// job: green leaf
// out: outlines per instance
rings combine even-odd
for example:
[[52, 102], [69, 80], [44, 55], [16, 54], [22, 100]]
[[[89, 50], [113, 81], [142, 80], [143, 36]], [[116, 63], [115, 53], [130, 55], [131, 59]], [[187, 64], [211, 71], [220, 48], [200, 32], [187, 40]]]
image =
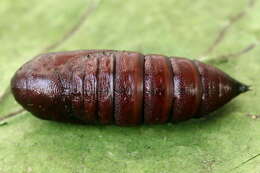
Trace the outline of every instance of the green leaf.
[[[246, 0], [221, 0], [215, 1], [199, 0], [195, 1], [183, 0], [135, 0], [129, 1], [115, 0], [105, 1], [89, 0], [85, 1], [79, 0], [69, 1], [55, 0], [36, 1], [30, 0], [1, 0], [0, 5], [0, 53], [0, 96], [4, 95], [0, 100], [0, 172], [35, 172], [39, 173], [44, 172], [80, 173], [91, 172], [193, 172], [218, 172], [253, 173], [260, 172], [260, 117], [260, 82], [259, 78], [260, 70], [260, 48], [259, 44], [260, 36], [260, 3]], [[213, 113], [208, 118], [192, 120], [180, 123], [151, 126], [130, 127], [102, 126], [84, 126], [51, 122], [37, 119], [26, 111], [17, 113], [21, 108], [15, 101], [10, 93], [9, 83], [12, 76], [21, 65], [41, 52], [71, 50], [75, 49], [106, 49], [129, 50], [147, 53], [156, 53], [168, 55], [182, 56], [197, 59], [206, 60], [239, 80], [252, 86], [252, 91], [238, 97], [224, 107]]]

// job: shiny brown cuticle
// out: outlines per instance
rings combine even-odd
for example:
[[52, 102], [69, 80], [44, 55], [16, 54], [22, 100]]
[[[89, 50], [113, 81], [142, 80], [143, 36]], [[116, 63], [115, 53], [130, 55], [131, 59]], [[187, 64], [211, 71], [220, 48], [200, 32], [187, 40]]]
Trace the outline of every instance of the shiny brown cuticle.
[[223, 72], [216, 68], [198, 61], [193, 61], [185, 58], [169, 57], [161, 55], [144, 55], [140, 53], [127, 51], [99, 50], [84, 50], [76, 51], [44, 54], [36, 57], [22, 66], [16, 73], [12, 79], [11, 84], [12, 92], [16, 100], [27, 110], [39, 118], [49, 120], [90, 124], [115, 124], [125, 126], [129, 125], [150, 124], [159, 124], [187, 120], [191, 118], [198, 117], [206, 115], [222, 106], [238, 95], [248, 90], [248, 86], [241, 83], [235, 80]]

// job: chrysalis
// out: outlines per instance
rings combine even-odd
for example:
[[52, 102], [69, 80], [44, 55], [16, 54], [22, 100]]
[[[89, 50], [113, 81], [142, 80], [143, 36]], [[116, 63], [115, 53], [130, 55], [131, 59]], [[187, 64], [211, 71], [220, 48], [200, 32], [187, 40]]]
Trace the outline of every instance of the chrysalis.
[[247, 86], [235, 80], [223, 72], [216, 68], [198, 61], [193, 61], [185, 58], [169, 57], [161, 55], [145, 55], [136, 52], [105, 50], [85, 50], [81, 51], [76, 51], [44, 54], [36, 57], [22, 66], [16, 73], [12, 79], [11, 84], [12, 92], [16, 100], [27, 110], [36, 116], [42, 119], [66, 122], [72, 122], [90, 124], [115, 124], [120, 125], [159, 124], [187, 120], [194, 117], [198, 117], [206, 115], [222, 106], [238, 95], [248, 90]]

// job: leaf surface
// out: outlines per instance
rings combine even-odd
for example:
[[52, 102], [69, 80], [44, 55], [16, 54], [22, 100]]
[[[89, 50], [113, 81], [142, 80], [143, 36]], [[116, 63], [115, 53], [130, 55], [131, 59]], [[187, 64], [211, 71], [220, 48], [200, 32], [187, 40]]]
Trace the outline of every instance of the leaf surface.
[[208, 61], [239, 80], [252, 86], [252, 91], [238, 97], [224, 107], [213, 113], [208, 118], [191, 120], [186, 122], [153, 126], [127, 127], [105, 126], [84, 126], [44, 121], [37, 119], [27, 112], [22, 112], [11, 118], [0, 120], [0, 172], [35, 172], [40, 173], [51, 172], [74, 173], [97, 172], [156, 172], [186, 172], [217, 173], [221, 172], [250, 173], [260, 172], [260, 110], [260, 82], [259, 78], [260, 70], [260, 48], [259, 44], [260, 34], [260, 2], [241, 0], [216, 0], [212, 1], [202, 0], [193, 1], [185, 0], [141, 0], [121, 1], [123, 0], [99, 1], [95, 0], [91, 1], [76, 0], [72, 1], [52, 0], [39, 1], [29, 0], [0, 0], [0, 43], [0, 97], [0, 119], [20, 109], [10, 93], [9, 83], [12, 76], [21, 65], [40, 53], [48, 51], [58, 51], [80, 49], [109, 49], [138, 51], [144, 53], [154, 53], [187, 57]]

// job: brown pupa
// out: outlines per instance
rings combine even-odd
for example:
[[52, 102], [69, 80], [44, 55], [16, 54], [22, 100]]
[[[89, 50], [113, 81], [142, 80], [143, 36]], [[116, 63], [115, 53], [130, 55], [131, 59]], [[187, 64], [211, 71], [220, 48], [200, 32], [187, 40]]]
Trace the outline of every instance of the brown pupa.
[[22, 66], [16, 73], [12, 79], [11, 84], [12, 92], [16, 100], [27, 110], [36, 116], [42, 119], [66, 122], [70, 122], [92, 124], [114, 124], [121, 125], [158, 124], [187, 120], [191, 118], [204, 116], [222, 106], [241, 93], [248, 91], [248, 86], [241, 83], [235, 80], [220, 70], [214, 67], [195, 60], [193, 61], [185, 58], [169, 57], [154, 54], [148, 55], [144, 55], [140, 53], [127, 51], [101, 50], [81, 50], [75, 51], [43, 54], [36, 57]]

